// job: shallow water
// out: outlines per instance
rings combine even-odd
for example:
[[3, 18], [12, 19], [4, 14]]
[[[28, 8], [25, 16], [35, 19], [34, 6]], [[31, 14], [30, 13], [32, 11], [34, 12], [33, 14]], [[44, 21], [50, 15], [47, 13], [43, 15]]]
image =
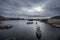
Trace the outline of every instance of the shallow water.
[[[56, 40], [60, 38], [60, 29], [58, 28], [56, 28], [48, 24], [37, 21], [31, 21], [34, 23], [32, 24], [27, 24], [28, 21], [26, 20], [18, 20], [14, 21], [13, 20], [9, 21], [0, 21], [0, 25], [12, 25], [13, 27], [9, 29], [0, 29], [0, 40], [5, 40], [11, 38], [11, 37], [16, 39], [17, 40], [38, 40], [37, 36], [36, 35], [36, 30], [38, 26], [40, 27], [41, 35], [41, 40]], [[37, 22], [37, 25], [36, 23]]]

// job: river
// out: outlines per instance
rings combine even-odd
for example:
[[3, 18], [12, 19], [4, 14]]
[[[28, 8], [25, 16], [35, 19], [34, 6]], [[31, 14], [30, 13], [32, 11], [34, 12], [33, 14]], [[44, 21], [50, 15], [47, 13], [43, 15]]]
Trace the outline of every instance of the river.
[[[14, 38], [17, 40], [38, 40], [37, 35], [36, 37], [36, 32], [37, 26], [39, 26], [41, 31], [41, 40], [58, 40], [60, 37], [60, 29], [52, 26], [48, 24], [42, 22], [36, 21], [31, 21], [34, 23], [32, 24], [27, 24], [28, 21], [26, 20], [17, 20], [13, 21], [15, 20], [12, 20], [8, 21], [0, 21], [0, 25], [12, 25], [14, 27], [7, 29], [0, 29], [0, 40], [6, 40], [13, 37]], [[37, 25], [36, 23], [37, 22]]]

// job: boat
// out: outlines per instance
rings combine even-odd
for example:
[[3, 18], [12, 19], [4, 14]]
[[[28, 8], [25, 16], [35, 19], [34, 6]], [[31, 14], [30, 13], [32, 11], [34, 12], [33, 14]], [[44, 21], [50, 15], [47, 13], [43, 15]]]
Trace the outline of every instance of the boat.
[[33, 24], [33, 22], [27, 22], [27, 24]]

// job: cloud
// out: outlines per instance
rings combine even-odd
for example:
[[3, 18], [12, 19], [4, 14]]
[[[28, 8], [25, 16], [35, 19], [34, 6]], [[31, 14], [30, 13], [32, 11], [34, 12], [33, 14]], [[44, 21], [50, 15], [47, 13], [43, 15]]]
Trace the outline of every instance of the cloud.
[[[0, 8], [1, 12], [3, 12], [3, 14], [10, 14], [8, 15], [13, 14], [18, 15], [16, 14], [20, 15], [18, 14], [22, 15], [20, 14], [25, 15], [26, 13], [26, 15], [30, 14], [29, 15], [31, 14], [32, 16], [35, 12], [35, 10], [38, 11], [34, 8], [37, 6], [42, 5], [40, 4], [44, 1], [42, 0], [7, 0], [3, 1], [5, 0], [0, 0], [1, 4], [0, 6], [1, 10]], [[37, 15], [37, 12], [36, 13]]]
[[[55, 7], [60, 7], [59, 2], [60, 4], [60, 0], [0, 0], [0, 15], [11, 16], [11, 17], [14, 16], [14, 17], [17, 16], [15, 17], [20, 16], [27, 16], [31, 15], [29, 16], [34, 15], [47, 16], [49, 16], [60, 15], [59, 13], [60, 13], [59, 11], [57, 11], [60, 9]], [[53, 10], [56, 9], [57, 9], [57, 10]]]
[[58, 7], [60, 7], [60, 3], [59, 5], [60, 1], [60, 0], [49, 0], [44, 3], [46, 4], [44, 4], [46, 9], [50, 9]]

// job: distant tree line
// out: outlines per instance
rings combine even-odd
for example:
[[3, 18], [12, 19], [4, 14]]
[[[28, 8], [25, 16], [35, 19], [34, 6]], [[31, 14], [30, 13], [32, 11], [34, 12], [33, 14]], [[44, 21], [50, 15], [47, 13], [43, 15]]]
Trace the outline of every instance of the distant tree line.
[[1, 16], [0, 17], [0, 21], [9, 20], [26, 20], [23, 18], [9, 18]]
[[50, 19], [60, 19], [60, 16], [55, 16]]

